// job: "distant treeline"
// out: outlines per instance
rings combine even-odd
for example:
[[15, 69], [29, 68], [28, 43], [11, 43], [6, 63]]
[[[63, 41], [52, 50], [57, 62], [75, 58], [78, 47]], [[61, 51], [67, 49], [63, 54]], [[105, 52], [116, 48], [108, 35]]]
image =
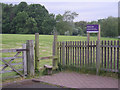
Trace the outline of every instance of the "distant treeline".
[[89, 24], [100, 24], [101, 26], [101, 36], [108, 37], [114, 37], [118, 36], [118, 18], [116, 17], [112, 17], [112, 16], [105, 19], [100, 19], [97, 21], [86, 22], [86, 21], [73, 22], [73, 21], [78, 15], [76, 12], [66, 11], [65, 12], [63, 15], [59, 14], [55, 16], [54, 14], [50, 14], [47, 9], [43, 6], [39, 4], [32, 4], [28, 5], [26, 2], [22, 2], [17, 5], [9, 4], [0, 3], [2, 4], [2, 33], [13, 34], [33, 34], [37, 32], [41, 34], [52, 34], [53, 30], [56, 29], [60, 35], [86, 35], [86, 25]]

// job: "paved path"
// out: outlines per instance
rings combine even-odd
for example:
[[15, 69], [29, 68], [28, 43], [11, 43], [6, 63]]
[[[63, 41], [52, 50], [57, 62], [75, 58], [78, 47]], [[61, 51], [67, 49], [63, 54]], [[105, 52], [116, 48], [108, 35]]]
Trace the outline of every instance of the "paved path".
[[80, 74], [75, 72], [59, 72], [61, 73], [54, 74], [50, 76], [43, 76], [38, 79], [34, 79], [35, 81], [39, 81], [53, 84], [63, 86], [70, 88], [118, 88], [118, 79], [116, 79], [109, 77], [105, 77], [93, 75]]
[[[2, 87], [3, 89], [2, 90], [9, 90], [9, 89], [6, 88], [14, 88], [13, 90], [15, 89], [15, 90], [17, 90], [17, 89], [19, 90], [19, 89], [22, 90], [22, 88], [61, 88], [54, 85], [46, 84], [41, 82], [34, 82], [32, 80], [23, 80], [19, 82], [7, 83], [7, 84], [3, 85], [3, 87]], [[10, 90], [12, 90], [12, 89], [10, 89]], [[18, 88], [20, 88], [18, 89]], [[16, 88], [16, 89], [15, 88]], [[23, 90], [24, 90], [24, 89]]]

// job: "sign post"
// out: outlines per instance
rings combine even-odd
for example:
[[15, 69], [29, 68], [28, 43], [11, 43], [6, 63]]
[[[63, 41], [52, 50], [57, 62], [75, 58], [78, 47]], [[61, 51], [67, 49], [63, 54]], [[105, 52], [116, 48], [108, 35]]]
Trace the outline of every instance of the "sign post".
[[[97, 41], [96, 48], [97, 46], [96, 53], [96, 73], [98, 76], [100, 69], [100, 25], [94, 24], [96, 25], [87, 25], [87, 38], [88, 44], [89, 46], [90, 34], [91, 33], [97, 33]], [[88, 50], [87, 54], [89, 52]]]

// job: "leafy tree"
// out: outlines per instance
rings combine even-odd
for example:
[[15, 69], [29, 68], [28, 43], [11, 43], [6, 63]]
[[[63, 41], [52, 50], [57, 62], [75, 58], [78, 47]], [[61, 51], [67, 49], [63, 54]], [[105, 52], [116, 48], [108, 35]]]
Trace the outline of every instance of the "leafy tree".
[[24, 33], [33, 34], [38, 32], [37, 23], [34, 18], [31, 17], [27, 19], [26, 22], [26, 28], [25, 26], [26, 30], [24, 32]]
[[42, 26], [43, 34], [51, 34], [51, 32], [52, 32], [54, 27], [55, 27], [56, 22], [54, 18], [54, 16], [55, 15], [51, 14], [46, 18], [45, 19], [42, 23]]
[[[87, 26], [87, 22], [86, 21], [79, 21], [79, 22], [75, 22], [75, 28], [78, 28], [79, 29], [79, 33], [81, 36], [83, 33], [86, 34], [86, 26]], [[81, 31], [82, 30], [82, 31]], [[81, 33], [80, 33], [81, 32]]]
[[118, 19], [110, 16], [111, 17], [106, 18], [108, 19], [103, 19], [99, 20], [99, 22], [101, 25], [101, 35], [105, 37], [113, 37], [118, 36]]
[[24, 33], [25, 27], [26, 22], [28, 18], [29, 18], [27, 13], [23, 11], [24, 12], [19, 12], [15, 18], [13, 20], [13, 24], [12, 22], [13, 27], [11, 31], [11, 33]]
[[68, 31], [69, 31], [69, 34], [72, 35], [74, 27], [74, 25], [73, 21], [75, 17], [77, 17], [78, 14], [76, 12], [66, 11], [65, 12], [63, 15], [58, 14], [56, 17], [56, 23], [57, 21], [56, 27], [57, 31], [62, 35], [66, 34], [64, 33]]

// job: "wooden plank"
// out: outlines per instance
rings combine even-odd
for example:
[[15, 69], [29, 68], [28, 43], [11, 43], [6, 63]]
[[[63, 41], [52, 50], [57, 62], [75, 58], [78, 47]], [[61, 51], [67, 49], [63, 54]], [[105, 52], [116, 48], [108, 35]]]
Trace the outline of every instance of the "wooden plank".
[[[75, 66], [76, 64], [76, 56], [77, 58], [76, 53], [76, 46], [75, 49]], [[75, 47], [76, 45], [76, 40], [75, 42]]]
[[[62, 54], [61, 56], [62, 51], [61, 53], [61, 47], [60, 48], [60, 64], [62, 64], [62, 59], [61, 61]], [[61, 42], [60, 43], [60, 47], [61, 45], [62, 46]]]
[[[73, 48], [73, 66], [74, 64], [74, 47]], [[73, 44], [74, 46], [74, 41], [73, 40]]]
[[[81, 47], [80, 48], [80, 65], [81, 67], [81, 63], [82, 57], [81, 59], [82, 56], [81, 51]], [[80, 40], [80, 45], [81, 45], [81, 41]]]
[[[107, 49], [108, 53], [107, 51], [108, 54], [107, 55], [107, 67], [109, 70], [109, 46]], [[108, 46], [109, 44], [109, 39], [108, 41]]]
[[[15, 54], [14, 57], [16, 57], [22, 52], [17, 52], [16, 56]], [[11, 63], [15, 58], [12, 58], [14, 59], [12, 59], [7, 63]], [[2, 70], [3, 70], [9, 66], [7, 65], [5, 66], [4, 66]], [[5, 60], [4, 58], [3, 60]]]
[[38, 60], [50, 59], [57, 59], [59, 57], [55, 56], [45, 56], [47, 57], [42, 57]]
[[[112, 52], [113, 48], [111, 46], [111, 61], [110, 66], [112, 70], [112, 54], [113, 50]], [[112, 39], [111, 41], [111, 45], [113, 45]]]
[[[12, 70], [3, 70], [5, 71], [0, 71], [1, 74], [5, 73], [14, 72], [16, 71]], [[23, 69], [17, 69], [17, 71], [23, 71]]]
[[[67, 64], [68, 54], [68, 50], [67, 47], [65, 47], [66, 49], [66, 66]], [[66, 42], [66, 46], [67, 46], [67, 40]]]
[[100, 40], [98, 40], [97, 43], [96, 56], [96, 60], [97, 60], [96, 64], [97, 68], [96, 66], [97, 71], [96, 74], [98, 75], [100, 71]]
[[[84, 47], [82, 48], [83, 52], [82, 51], [83, 54], [83, 67], [84, 65]], [[84, 45], [84, 41], [82, 41], [82, 45]]]
[[65, 42], [62, 42], [62, 65], [65, 65]]
[[29, 50], [26, 52], [27, 56], [27, 74], [30, 76], [34, 76], [35, 72], [34, 74], [34, 44], [33, 40], [27, 40], [26, 44], [26, 48]]
[[[117, 70], [119, 70], [119, 52], [120, 52], [118, 47], [117, 50]], [[120, 43], [118, 39], [117, 44], [118, 46]]]
[[[116, 54], [116, 48], [114, 46], [114, 68], [115, 70], [115, 66]], [[114, 41], [114, 45], [116, 45], [116, 41]]]
[[0, 60], [5, 59], [3, 60], [15, 59], [22, 58], [22, 56], [17, 56], [19, 57], [6, 57], [0, 58]]
[[53, 67], [48, 65], [44, 65], [45, 68], [52, 69]]
[[112, 48], [110, 47], [120, 48], [120, 45], [102, 45], [99, 47], [104, 47], [109, 48], [107, 47]]
[[[78, 54], [77, 52], [78, 62], [78, 66], [80, 62], [79, 57], [80, 57], [79, 54], [79, 46], [77, 49]], [[79, 45], [79, 41], [78, 40], [77, 45]]]
[[[90, 49], [90, 59], [91, 57], [90, 61], [92, 67], [92, 53], [93, 55], [92, 47]], [[89, 43], [92, 45], [92, 41]]]
[[39, 69], [39, 33], [35, 33], [35, 71], [37, 72]]
[[88, 58], [87, 53], [87, 47], [86, 49], [87, 45], [87, 42], [85, 41], [85, 66], [87, 63], [87, 59], [86, 58]]
[[[91, 45], [87, 46], [83, 45], [75, 45], [77, 46], [73, 45], [68, 45], [66, 46], [65, 44], [65, 47], [96, 47], [96, 45]], [[100, 47], [117, 47], [115, 48], [119, 47], [120, 49], [120, 45], [100, 45]], [[59, 46], [57, 47], [62, 47], [60, 46]]]
[[[72, 51], [72, 47], [70, 47], [70, 65], [72, 65], [72, 54], [73, 56]], [[70, 45], [72, 45], [72, 41], [70, 41]]]
[[[96, 45], [88, 45], [90, 46], [86, 45], [87, 46], [83, 45], [68, 45], [66, 46], [65, 44], [65, 47], [77, 47], [75, 48], [80, 47], [96, 47]], [[118, 46], [117, 45], [117, 47], [118, 47]]]
[[[95, 65], [95, 47], [93, 47], [93, 65]], [[95, 41], [93, 41], [93, 45], [95, 45]]]
[[[22, 55], [23, 61], [23, 66], [24, 76], [28, 75], [27, 74], [27, 62], [26, 51], [23, 51]], [[22, 47], [24, 49], [26, 49], [26, 44], [23, 44]]]
[[60, 60], [59, 55], [60, 57], [59, 53], [59, 49], [58, 45], [59, 47], [59, 42], [57, 42], [57, 59], [59, 64]]
[[4, 53], [11, 52], [17, 52], [26, 51], [26, 49], [3, 49], [5, 50], [0, 50], [0, 53]]
[[[102, 49], [102, 53], [101, 51], [102, 55], [102, 69], [103, 67], [103, 46]], [[101, 44], [103, 45], [103, 39]]]
[[11, 69], [18, 73], [22, 78], [24, 76], [16, 69], [10, 64], [4, 60], [1, 61], [8, 65]]
[[[17, 63], [11, 63], [12, 66], [17, 65], [24, 64], [21, 62]], [[7, 65], [3, 64], [1, 65], [0, 66], [1, 67], [3, 67]]]
[[[57, 33], [58, 32], [54, 31], [54, 35], [53, 48], [53, 56], [57, 56]], [[57, 59], [53, 59], [52, 64], [53, 62], [53, 67], [56, 68], [57, 68], [58, 64], [57, 63]]]
[[[69, 64], [69, 46], [68, 48], [68, 66]], [[70, 43], [71, 42], [68, 42], [68, 46]]]
[[87, 43], [88, 46], [87, 51], [87, 59], [86, 59], [88, 63], [88, 67], [89, 65], [89, 40]]
[[[104, 68], [106, 68], [106, 46], [104, 49]], [[104, 42], [105, 46], [106, 44], [106, 39]]]

